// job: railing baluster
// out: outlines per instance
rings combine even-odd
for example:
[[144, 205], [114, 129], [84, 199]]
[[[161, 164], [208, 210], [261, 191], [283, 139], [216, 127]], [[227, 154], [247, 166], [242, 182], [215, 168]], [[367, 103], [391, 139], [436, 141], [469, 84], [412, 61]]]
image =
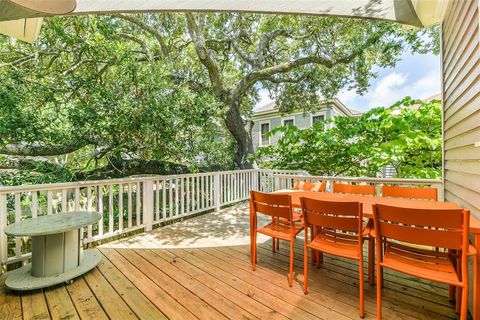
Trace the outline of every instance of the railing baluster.
[[160, 189], [160, 184], [158, 180], [157, 180], [155, 184], [155, 189], [156, 187], [155, 194], [155, 220], [158, 221], [160, 220], [160, 192], [159, 187]]
[[[93, 211], [93, 206], [92, 191], [91, 187], [87, 187], [87, 211]], [[87, 228], [87, 238], [90, 240], [92, 237], [92, 225], [89, 225]]]
[[113, 205], [114, 201], [113, 197], [114, 195], [114, 189], [112, 184], [110, 184], [109, 187], [109, 219], [109, 227], [108, 231], [109, 233], [113, 233], [114, 225], [114, 209]]
[[[17, 222], [21, 221], [21, 194], [19, 193], [15, 193], [14, 199], [15, 201], [14, 205], [15, 211], [15, 222]], [[20, 258], [22, 252], [21, 251], [21, 237], [15, 237], [15, 254], [17, 258]]]
[[51, 191], [47, 191], [47, 215], [51, 215], [53, 211], [53, 192]]
[[123, 184], [119, 184], [118, 187], [118, 228], [119, 232], [122, 232], [123, 230], [123, 193], [124, 191]]
[[162, 219], [165, 219], [167, 215], [166, 208], [166, 180], [162, 180]]
[[31, 192], [31, 199], [32, 205], [31, 210], [32, 218], [36, 218], [38, 215], [38, 195], [36, 190]]
[[171, 218], [173, 216], [174, 212], [173, 202], [174, 202], [173, 196], [173, 192], [172, 179], [167, 180], [169, 181], [169, 216], [167, 217]]
[[99, 236], [103, 236], [104, 232], [104, 224], [103, 220], [104, 216], [103, 199], [103, 186], [101, 185], [97, 187], [97, 209], [98, 211], [101, 215], [102, 216], [98, 223], [98, 234]]
[[191, 212], [190, 195], [190, 177], [187, 177], [186, 180], [186, 211], [187, 213]]
[[67, 210], [67, 189], [62, 189], [61, 192], [61, 208], [62, 212], [66, 212]]
[[133, 223], [132, 220], [133, 211], [132, 208], [133, 204], [132, 195], [132, 187], [133, 187], [131, 183], [128, 184], [127, 203], [127, 224], [128, 228], [132, 228]]
[[142, 210], [141, 201], [141, 189], [140, 182], [137, 182], [135, 191], [136, 195], [136, 225], [139, 226], [141, 225], [141, 208]]
[[185, 211], [184, 191], [184, 178], [180, 178], [181, 191], [180, 195], [181, 209], [181, 215], [184, 215]]

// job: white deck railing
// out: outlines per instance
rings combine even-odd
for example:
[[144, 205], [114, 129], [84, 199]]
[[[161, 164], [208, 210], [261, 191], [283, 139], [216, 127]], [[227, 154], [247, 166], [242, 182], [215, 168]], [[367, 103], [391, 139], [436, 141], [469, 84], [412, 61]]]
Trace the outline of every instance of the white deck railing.
[[358, 178], [314, 177], [303, 171], [253, 169], [245, 170], [192, 174], [140, 177], [120, 179], [36, 185], [26, 185], [10, 187], [0, 187], [0, 266], [28, 259], [30, 255], [30, 240], [27, 238], [7, 236], [4, 232], [6, 226], [14, 222], [39, 216], [72, 211], [99, 211], [103, 216], [99, 223], [86, 228], [82, 234], [84, 243], [88, 243], [106, 239], [141, 229], [149, 232], [153, 226], [177, 219], [213, 210], [218, 210], [224, 206], [248, 199], [250, 190], [268, 192], [292, 187], [295, 180], [320, 181], [340, 181], [359, 182], [379, 185], [382, 184], [435, 185], [443, 192], [440, 180], [382, 179]]
[[443, 191], [443, 184], [442, 180], [430, 179], [412, 179], [390, 178], [351, 177], [339, 177], [323, 176], [301, 175], [296, 175], [296, 176], [281, 174], [273, 174], [275, 181], [275, 189], [292, 189], [296, 181], [315, 182], [326, 182], [327, 191], [332, 191], [333, 187], [333, 183], [345, 183], [374, 185], [376, 188], [376, 195], [381, 196], [381, 187], [385, 185], [412, 186], [432, 187], [438, 189], [438, 200], [442, 202], [444, 198]]

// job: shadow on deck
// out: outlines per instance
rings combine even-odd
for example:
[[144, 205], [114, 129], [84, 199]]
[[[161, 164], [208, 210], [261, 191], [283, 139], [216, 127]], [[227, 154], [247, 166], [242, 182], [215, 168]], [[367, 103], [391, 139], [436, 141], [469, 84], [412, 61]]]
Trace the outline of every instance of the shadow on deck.
[[[259, 238], [259, 251], [257, 271], [253, 272], [249, 260], [249, 240], [248, 207], [243, 203], [216, 213], [212, 213], [98, 247], [104, 256], [97, 268], [70, 284], [24, 294], [0, 291], [0, 319], [216, 319], [358, 319], [358, 288], [357, 265], [352, 261], [326, 255], [321, 268], [312, 267], [308, 295], [303, 295], [303, 260], [302, 239], [297, 239], [295, 258], [295, 280], [292, 289], [287, 284], [288, 256], [288, 244], [282, 242], [280, 251], [276, 253], [271, 252], [271, 242], [266, 238]], [[447, 287], [386, 270], [383, 309], [384, 319], [434, 319], [457, 318], [454, 308], [447, 298]], [[366, 319], [375, 319], [375, 288], [365, 284]], [[0, 278], [0, 283], [3, 289], [4, 278]]]

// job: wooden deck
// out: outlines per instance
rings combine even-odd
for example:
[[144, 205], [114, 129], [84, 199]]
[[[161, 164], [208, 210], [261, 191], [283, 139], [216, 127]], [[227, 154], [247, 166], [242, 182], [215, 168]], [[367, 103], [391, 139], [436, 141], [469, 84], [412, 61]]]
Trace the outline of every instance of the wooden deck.
[[[97, 268], [70, 284], [24, 294], [8, 293], [3, 286], [4, 278], [0, 277], [0, 319], [230, 319], [358, 319], [358, 292], [357, 267], [352, 261], [326, 256], [321, 267], [312, 269], [309, 285], [310, 294], [304, 295], [302, 290], [303, 274], [302, 238], [296, 243], [295, 276], [294, 286], [290, 288], [287, 283], [288, 257], [288, 246], [283, 242], [279, 253], [271, 253], [271, 242], [262, 237], [259, 247], [259, 264], [256, 272], [251, 271], [248, 252], [248, 211], [244, 204], [223, 211], [202, 216], [155, 230], [147, 234], [143, 234], [98, 247], [104, 256]], [[458, 318], [447, 298], [447, 290], [445, 286], [386, 271], [384, 294], [384, 319], [437, 319]], [[375, 288], [366, 284], [366, 319], [375, 319]]]

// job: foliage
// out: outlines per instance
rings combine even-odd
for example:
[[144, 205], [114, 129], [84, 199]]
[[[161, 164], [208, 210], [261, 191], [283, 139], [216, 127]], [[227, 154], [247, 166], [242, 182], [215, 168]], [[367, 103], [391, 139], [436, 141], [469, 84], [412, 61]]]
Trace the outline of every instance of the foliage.
[[[283, 111], [299, 108], [307, 110], [316, 108], [320, 99], [333, 96], [342, 88], [356, 89], [360, 94], [367, 89], [373, 66], [394, 66], [404, 50], [417, 52], [438, 51], [438, 29], [407, 30], [393, 23], [367, 20], [318, 17], [224, 13], [199, 14], [185, 13], [155, 14], [66, 17], [46, 18], [39, 40], [33, 44], [22, 43], [6, 37], [0, 37], [0, 156], [0, 169], [18, 169], [30, 172], [39, 179], [66, 180], [101, 176], [110, 177], [134, 173], [138, 174], [159, 173], [172, 164], [199, 171], [199, 167], [248, 167], [247, 156], [253, 152], [249, 116], [259, 97], [259, 88], [267, 88]], [[31, 158], [49, 163], [49, 169], [38, 163], [25, 165]], [[23, 179], [23, 173], [12, 179]]]
[[257, 156], [263, 166], [271, 168], [292, 169], [303, 169], [314, 175], [375, 176], [385, 165], [394, 165], [398, 177], [405, 178], [441, 178], [442, 151], [441, 110], [440, 102], [436, 100], [424, 102], [407, 97], [391, 106], [386, 108], [381, 107], [372, 109], [357, 118], [337, 117], [330, 121], [317, 123], [314, 127], [301, 130], [294, 126], [278, 127], [269, 134], [281, 134], [278, 144], [259, 148]]

